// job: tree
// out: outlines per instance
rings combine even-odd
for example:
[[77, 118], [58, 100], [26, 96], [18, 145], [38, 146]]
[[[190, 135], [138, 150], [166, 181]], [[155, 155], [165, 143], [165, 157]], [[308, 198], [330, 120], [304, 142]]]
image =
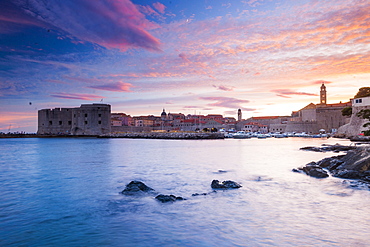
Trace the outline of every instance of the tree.
[[352, 114], [352, 107], [350, 106], [343, 108], [341, 112], [342, 112], [342, 116], [351, 116]]
[[360, 88], [358, 92], [354, 97], [355, 98], [359, 98], [366, 97], [370, 96], [370, 87], [363, 87], [361, 88]]
[[[361, 110], [356, 114], [357, 116], [370, 121], [370, 109], [363, 109]], [[370, 130], [364, 130], [366, 131], [361, 131], [363, 132], [365, 136], [370, 136]], [[364, 124], [363, 127], [367, 127], [370, 126], [370, 122], [368, 122]]]

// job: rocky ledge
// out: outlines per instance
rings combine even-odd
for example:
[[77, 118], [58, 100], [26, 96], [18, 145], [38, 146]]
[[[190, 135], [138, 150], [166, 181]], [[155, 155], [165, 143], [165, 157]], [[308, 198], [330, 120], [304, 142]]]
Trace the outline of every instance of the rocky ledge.
[[366, 147], [357, 147], [354, 149], [348, 151], [347, 154], [325, 158], [317, 162], [311, 162], [300, 168], [293, 169], [294, 172], [302, 172], [310, 176], [318, 178], [324, 178], [329, 176], [329, 174], [335, 177], [347, 179], [355, 179], [362, 183], [366, 183], [370, 189], [370, 147]]
[[133, 138], [154, 139], [224, 139], [224, 135], [222, 133], [192, 132], [129, 132], [125, 133], [111, 134], [100, 136], [102, 138]]
[[320, 147], [315, 147], [311, 146], [305, 147], [300, 148], [300, 150], [310, 151], [319, 152], [345, 152], [351, 150], [353, 150], [357, 148], [356, 146], [348, 146], [337, 144], [333, 145], [325, 144], [324, 144]]

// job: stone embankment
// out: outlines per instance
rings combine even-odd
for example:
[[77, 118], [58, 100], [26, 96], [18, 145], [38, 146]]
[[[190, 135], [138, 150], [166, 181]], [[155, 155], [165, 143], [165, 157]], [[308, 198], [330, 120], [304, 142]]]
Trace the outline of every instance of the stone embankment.
[[134, 138], [155, 139], [224, 139], [224, 135], [222, 133], [218, 133], [188, 132], [126, 132], [128, 133], [123, 133], [109, 134], [101, 136], [99, 137], [106, 138]]
[[324, 178], [329, 176], [329, 174], [335, 177], [347, 179], [352, 179], [356, 180], [361, 183], [366, 184], [370, 188], [370, 146], [357, 146], [355, 149], [351, 148], [345, 155], [333, 156], [334, 157], [325, 158], [317, 162], [311, 162], [307, 164], [303, 167], [297, 169], [293, 169], [294, 172], [302, 172], [310, 176], [318, 178]]

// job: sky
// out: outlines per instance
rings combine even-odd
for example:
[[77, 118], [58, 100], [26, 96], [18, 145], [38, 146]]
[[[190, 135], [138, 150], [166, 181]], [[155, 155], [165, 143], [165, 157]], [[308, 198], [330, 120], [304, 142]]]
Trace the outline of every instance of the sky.
[[364, 0], [205, 0], [35, 0], [0, 0], [0, 132], [16, 131], [37, 132], [37, 111], [41, 109], [65, 107], [78, 107], [82, 104], [105, 103], [112, 105], [112, 112], [122, 112], [132, 116], [149, 115], [159, 116], [164, 108], [167, 113], [202, 114], [221, 114], [227, 117], [236, 117], [240, 107], [244, 119], [254, 116], [286, 116], [312, 102], [319, 103], [319, 91], [322, 83], [326, 84], [328, 103], [346, 102], [355, 95], [360, 87], [370, 86], [370, 0]]

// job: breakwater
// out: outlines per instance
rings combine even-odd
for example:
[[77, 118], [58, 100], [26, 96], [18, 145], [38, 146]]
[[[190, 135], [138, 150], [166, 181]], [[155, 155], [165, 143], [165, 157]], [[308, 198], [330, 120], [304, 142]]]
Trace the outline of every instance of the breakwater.
[[108, 134], [100, 136], [102, 138], [133, 138], [154, 139], [224, 139], [224, 135], [221, 133], [216, 133], [196, 132], [129, 132], [125, 133], [120, 133]]

